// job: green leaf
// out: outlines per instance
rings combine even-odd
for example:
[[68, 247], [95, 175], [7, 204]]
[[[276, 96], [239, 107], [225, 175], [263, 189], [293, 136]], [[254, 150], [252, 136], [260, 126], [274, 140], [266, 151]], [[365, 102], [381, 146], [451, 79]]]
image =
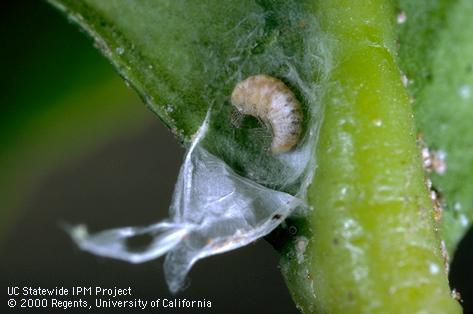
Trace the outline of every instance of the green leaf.
[[409, 90], [415, 101], [413, 105], [418, 130], [423, 136], [428, 148], [435, 153], [446, 153], [446, 171], [433, 171], [431, 177], [434, 188], [440, 192], [439, 196], [443, 204], [442, 237], [445, 241], [448, 251], [452, 254], [456, 246], [471, 225], [473, 218], [473, 126], [471, 122], [473, 118], [473, 22], [473, 3], [467, 0], [449, 1], [412, 1], [406, 0], [399, 3], [399, 8], [405, 12], [406, 23], [399, 25], [400, 64], [409, 80]]
[[338, 0], [334, 1], [319, 1], [316, 13], [321, 26], [332, 39], [333, 67], [324, 90], [324, 117], [317, 146], [317, 169], [308, 192], [308, 202], [315, 207], [307, 223], [286, 247], [287, 251], [281, 263], [283, 272], [298, 305], [307, 313], [364, 313], [371, 312], [394, 313], [401, 311], [412, 313], [427, 312], [458, 313], [462, 309], [451, 297], [440, 246], [431, 209], [432, 205], [424, 183], [424, 173], [416, 144], [414, 120], [406, 89], [402, 83], [396, 56], [395, 9], [389, 1], [377, 0], [362, 1]]
[[81, 25], [93, 38], [96, 44], [117, 68], [119, 72], [137, 91], [149, 107], [156, 113], [181, 141], [187, 144], [202, 123], [208, 110], [212, 108], [212, 117], [209, 131], [204, 142], [205, 147], [241, 173], [262, 184], [291, 192], [296, 191], [300, 185], [297, 181], [288, 187], [282, 174], [286, 166], [271, 153], [260, 153], [268, 148], [267, 136], [257, 135], [266, 132], [258, 121], [246, 119], [244, 128], [235, 128], [232, 124], [232, 107], [229, 101], [230, 95], [237, 82], [251, 75], [265, 73], [281, 79], [291, 87], [306, 108], [308, 102], [298, 82], [314, 82], [323, 66], [315, 56], [318, 52], [318, 28], [313, 17], [308, 12], [306, 1], [295, 2], [278, 0], [242, 1], [140, 1], [139, 5], [131, 1], [92, 1], [50, 0], [53, 4], [68, 14], [71, 19]]

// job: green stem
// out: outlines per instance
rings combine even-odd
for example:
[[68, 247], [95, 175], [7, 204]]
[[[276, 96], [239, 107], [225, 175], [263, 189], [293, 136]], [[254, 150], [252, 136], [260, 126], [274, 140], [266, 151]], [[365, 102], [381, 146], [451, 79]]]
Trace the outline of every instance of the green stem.
[[450, 296], [447, 276], [442, 257], [431, 204], [417, 147], [413, 118], [406, 90], [402, 84], [395, 54], [394, 10], [389, 0], [338, 0], [317, 2], [314, 8], [323, 31], [328, 35], [333, 59], [333, 68], [325, 88], [324, 103], [324, 118], [316, 151], [317, 169], [308, 193], [308, 201], [313, 209], [305, 226], [299, 225], [299, 232], [286, 248], [281, 263], [281, 267], [297, 305], [305, 312], [338, 313], [461, 313], [460, 305]]

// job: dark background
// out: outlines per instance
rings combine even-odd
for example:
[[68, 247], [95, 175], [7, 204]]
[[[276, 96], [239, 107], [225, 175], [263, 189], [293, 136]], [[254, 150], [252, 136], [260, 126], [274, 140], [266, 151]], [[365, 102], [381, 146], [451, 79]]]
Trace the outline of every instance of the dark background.
[[[61, 132], [71, 132], [70, 141], [82, 142], [79, 153], [63, 143], [64, 150], [72, 153], [56, 154], [52, 162], [35, 162], [36, 156], [47, 156], [39, 150], [52, 151], [47, 141], [41, 142], [41, 137], [17, 137], [17, 132], [28, 125], [29, 119], [40, 117], [59, 104], [59, 99], [83, 96], [82, 88], [86, 85], [99, 85], [116, 75], [111, 66], [92, 46], [92, 42], [64, 17], [43, 1], [10, 1], [0, 3], [0, 35], [2, 40], [0, 55], [0, 176], [15, 165], [15, 170], [0, 188], [1, 217], [6, 221], [0, 234], [0, 279], [1, 285], [0, 312], [14, 312], [6, 306], [8, 286], [57, 287], [63, 286], [70, 289], [74, 286], [132, 287], [133, 297], [149, 300], [170, 297], [163, 276], [161, 260], [135, 265], [98, 257], [79, 251], [58, 226], [59, 222], [86, 223], [92, 231], [128, 225], [147, 225], [166, 217], [174, 185], [184, 152], [166, 128], [128, 91], [127, 101], [134, 112], [129, 116], [130, 123], [124, 123], [123, 128], [107, 129], [109, 136], [104, 140], [89, 141], [90, 134], [73, 133], [67, 126], [70, 116], [64, 114], [61, 119], [66, 126]], [[190, 273], [191, 286], [177, 297], [197, 300], [204, 299], [212, 301], [212, 309], [198, 310], [172, 309], [168, 312], [265, 313], [297, 313], [277, 267], [279, 257], [265, 241], [260, 241], [244, 248], [200, 261]], [[461, 292], [466, 312], [473, 312], [473, 232], [469, 232], [454, 258], [450, 277], [452, 286]], [[2, 170], [1, 157], [19, 162], [7, 164]], [[31, 150], [17, 149], [19, 142], [26, 147], [36, 147]], [[89, 128], [88, 119], [83, 119], [83, 129]], [[116, 312], [120, 310], [101, 310], [100, 313]], [[126, 89], [125, 84], [117, 83], [117, 88]], [[42, 312], [38, 310], [25, 310], [29, 312]], [[105, 94], [103, 102], [109, 101]], [[18, 184], [16, 177], [22, 177]]]

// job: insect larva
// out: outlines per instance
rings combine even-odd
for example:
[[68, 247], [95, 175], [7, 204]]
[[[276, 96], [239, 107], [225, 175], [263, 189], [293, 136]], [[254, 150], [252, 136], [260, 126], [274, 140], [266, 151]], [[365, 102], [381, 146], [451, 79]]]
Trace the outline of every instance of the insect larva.
[[232, 103], [241, 114], [254, 116], [260, 119], [265, 125], [271, 128], [272, 134], [271, 152], [275, 154], [287, 152], [293, 149], [299, 141], [302, 131], [302, 122], [303, 118], [301, 106], [292, 92], [282, 81], [264, 74], [251, 76], [237, 84], [232, 93], [231, 98]]

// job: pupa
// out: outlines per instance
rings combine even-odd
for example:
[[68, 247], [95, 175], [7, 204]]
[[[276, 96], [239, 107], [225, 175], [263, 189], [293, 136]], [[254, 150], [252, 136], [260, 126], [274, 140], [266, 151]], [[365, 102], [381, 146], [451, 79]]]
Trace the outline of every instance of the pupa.
[[303, 116], [300, 104], [291, 90], [280, 80], [265, 74], [259, 74], [247, 78], [236, 85], [231, 96], [231, 104], [236, 107], [238, 112], [244, 115], [251, 115], [261, 120], [266, 126], [270, 128], [272, 133], [271, 152], [274, 154], [285, 153], [294, 149], [299, 142], [302, 131], [302, 126]]

